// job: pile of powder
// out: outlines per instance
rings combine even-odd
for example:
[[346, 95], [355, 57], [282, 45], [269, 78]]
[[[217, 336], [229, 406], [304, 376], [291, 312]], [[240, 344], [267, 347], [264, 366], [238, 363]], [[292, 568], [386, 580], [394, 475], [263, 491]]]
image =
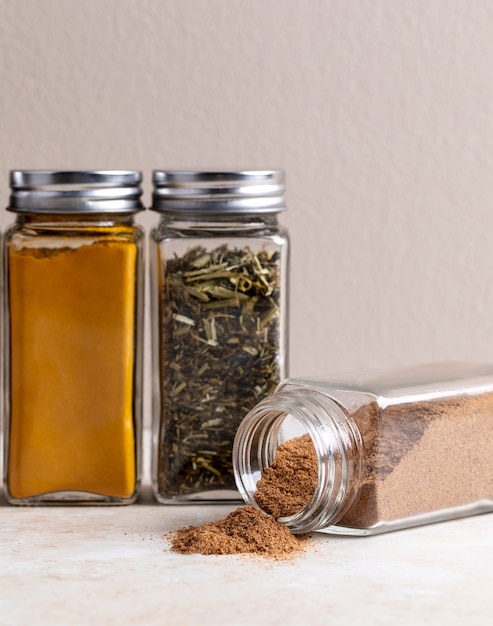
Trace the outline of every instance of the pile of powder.
[[271, 466], [265, 469], [257, 485], [255, 500], [263, 511], [251, 506], [240, 507], [222, 520], [189, 527], [172, 533], [169, 537], [172, 545], [172, 551], [185, 554], [197, 553], [210, 555], [239, 554], [253, 554], [278, 559], [289, 558], [303, 549], [307, 537], [292, 535], [287, 527], [278, 522], [277, 518], [294, 514], [308, 504], [316, 486], [318, 471], [317, 459], [311, 438], [305, 435], [285, 442], [278, 447], [275, 458]]
[[198, 553], [208, 555], [243, 554], [253, 554], [270, 557], [275, 559], [287, 558], [302, 549], [305, 538], [292, 535], [287, 527], [280, 524], [272, 517], [252, 506], [239, 507], [223, 520], [206, 523], [200, 526], [185, 528], [174, 533], [171, 538], [172, 544], [172, 551], [185, 554]]

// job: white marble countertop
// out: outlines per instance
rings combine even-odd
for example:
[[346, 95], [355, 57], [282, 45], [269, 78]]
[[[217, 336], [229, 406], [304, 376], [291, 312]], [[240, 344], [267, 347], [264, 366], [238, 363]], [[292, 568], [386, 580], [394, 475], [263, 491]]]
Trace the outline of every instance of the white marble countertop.
[[493, 620], [493, 514], [475, 517], [367, 538], [314, 536], [305, 553], [292, 561], [275, 562], [254, 557], [183, 555], [170, 553], [166, 532], [191, 524], [223, 518], [234, 506], [163, 506], [154, 503], [147, 485], [138, 504], [124, 507], [10, 507], [0, 496], [0, 625], [44, 624], [55, 625], [87, 624], [116, 625], [128, 624], [207, 625], [261, 625], [422, 624], [491, 624]]

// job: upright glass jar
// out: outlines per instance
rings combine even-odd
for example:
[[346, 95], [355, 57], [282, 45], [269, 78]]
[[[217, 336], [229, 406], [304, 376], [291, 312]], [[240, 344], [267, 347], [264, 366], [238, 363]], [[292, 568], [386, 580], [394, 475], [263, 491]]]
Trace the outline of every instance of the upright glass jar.
[[8, 209], [16, 214], [15, 224], [5, 233], [5, 434], [4, 482], [8, 501], [14, 504], [82, 503], [101, 504], [126, 504], [136, 500], [141, 476], [141, 408], [144, 233], [134, 222], [134, 214], [141, 210], [141, 173], [132, 171], [12, 171], [11, 176], [11, 197]]
[[[284, 523], [295, 533], [318, 531], [341, 534], [367, 535], [475, 514], [493, 511], [493, 456], [490, 451], [493, 438], [493, 365], [448, 363], [386, 372], [379, 374], [321, 382], [306, 380], [287, 380], [269, 397], [260, 402], [245, 418], [238, 429], [234, 445], [233, 460], [238, 487], [246, 502], [258, 506]], [[293, 511], [285, 481], [299, 481], [309, 468], [317, 467], [314, 478], [314, 489], [307, 494], [302, 506]], [[310, 467], [306, 446], [307, 436], [311, 439], [314, 462]], [[283, 455], [291, 461], [289, 472], [284, 466]], [[272, 494], [281, 495], [275, 502]]]
[[235, 486], [231, 457], [235, 431], [242, 418], [258, 401], [273, 391], [286, 372], [288, 238], [278, 223], [278, 213], [285, 210], [283, 171], [224, 172], [154, 171], [153, 210], [160, 212], [160, 223], [152, 232], [151, 245], [154, 415], [153, 430], [152, 478], [155, 497], [161, 503], [214, 502], [240, 499]]

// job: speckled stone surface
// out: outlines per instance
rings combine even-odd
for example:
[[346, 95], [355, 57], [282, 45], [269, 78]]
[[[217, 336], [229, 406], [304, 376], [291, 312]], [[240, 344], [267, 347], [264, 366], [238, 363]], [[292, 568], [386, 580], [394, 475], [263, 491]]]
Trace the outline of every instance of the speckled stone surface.
[[0, 500], [0, 625], [46, 624], [51, 625], [89, 624], [250, 625], [425, 624], [490, 624], [493, 614], [493, 514], [366, 538], [313, 536], [305, 553], [292, 561], [274, 562], [254, 557], [211, 557], [170, 553], [166, 532], [188, 525], [225, 517], [233, 506], [160, 506], [153, 502], [149, 487], [145, 486], [140, 503], [125, 507], [91, 507], [13, 508]]

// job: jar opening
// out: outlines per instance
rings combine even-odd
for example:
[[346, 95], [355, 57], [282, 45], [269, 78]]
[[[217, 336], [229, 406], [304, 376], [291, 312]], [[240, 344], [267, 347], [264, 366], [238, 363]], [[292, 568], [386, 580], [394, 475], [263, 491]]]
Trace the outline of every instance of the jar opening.
[[[324, 395], [304, 390], [278, 392], [260, 402], [245, 418], [238, 429], [233, 450], [233, 464], [238, 489], [247, 503], [259, 506], [269, 514], [269, 502], [257, 496], [257, 490], [263, 489], [262, 478], [270, 476], [277, 462], [277, 453], [286, 445], [291, 447], [290, 467], [286, 467], [286, 484], [279, 486], [279, 492], [287, 497], [286, 508], [288, 515], [273, 515], [282, 523], [288, 526], [293, 533], [306, 533], [333, 523], [342, 516], [354, 499], [358, 488], [362, 467], [357, 428], [337, 403]], [[316, 473], [312, 493], [303, 501], [299, 510], [289, 510], [289, 498], [296, 490], [290, 490], [297, 478], [307, 485], [307, 471]], [[305, 466], [309, 460], [308, 436], [315, 455], [315, 465]], [[277, 513], [282, 510], [282, 506], [271, 509]], [[282, 481], [282, 470], [276, 477]], [[299, 453], [297, 458], [296, 446]]]

